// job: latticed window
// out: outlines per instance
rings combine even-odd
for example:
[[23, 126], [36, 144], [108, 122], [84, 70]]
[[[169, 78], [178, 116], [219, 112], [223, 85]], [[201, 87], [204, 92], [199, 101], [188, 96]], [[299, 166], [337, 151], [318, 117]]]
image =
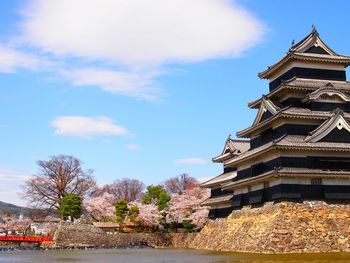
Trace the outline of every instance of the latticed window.
[[322, 179], [320, 178], [312, 178], [311, 181], [311, 185], [322, 185]]

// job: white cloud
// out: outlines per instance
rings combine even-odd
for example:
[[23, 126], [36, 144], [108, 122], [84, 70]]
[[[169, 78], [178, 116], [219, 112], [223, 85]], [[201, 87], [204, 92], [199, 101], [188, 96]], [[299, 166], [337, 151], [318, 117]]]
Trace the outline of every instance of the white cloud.
[[25, 39], [35, 46], [41, 47], [45, 51], [59, 55], [70, 55], [83, 58], [108, 60], [129, 65], [142, 64], [158, 64], [170, 61], [195, 61], [226, 56], [236, 56], [253, 45], [262, 37], [263, 27], [260, 22], [240, 6], [227, 0], [84, 0], [32, 0], [23, 13], [25, 17], [22, 28]]
[[121, 94], [147, 100], [156, 100], [161, 94], [162, 92], [154, 83], [152, 78], [159, 74], [155, 72], [126, 72], [107, 69], [91, 68], [84, 68], [64, 72], [63, 75], [72, 81], [73, 85], [78, 86], [99, 86], [104, 90], [109, 92]]
[[23, 18], [14, 42], [19, 43], [20, 48], [30, 48], [36, 52], [34, 56], [13, 51], [6, 62], [0, 62], [0, 70], [12, 71], [20, 67], [31, 68], [36, 67], [39, 58], [46, 57], [57, 62], [56, 68], [44, 69], [47, 73], [57, 76], [57, 72], [64, 72], [63, 76], [77, 86], [96, 86], [105, 91], [153, 101], [163, 95], [163, 91], [156, 84], [156, 78], [164, 73], [164, 67], [183, 63], [203, 61], [208, 59], [240, 56], [244, 51], [258, 43], [264, 34], [265, 28], [252, 14], [233, 1], [225, 0], [65, 0], [28, 0], [22, 11]]
[[128, 130], [121, 126], [114, 124], [112, 119], [108, 117], [103, 116], [95, 117], [73, 116], [63, 116], [59, 117], [52, 121], [52, 126], [56, 129], [54, 134], [65, 136], [69, 136], [83, 138], [88, 139], [97, 136], [124, 136], [129, 134]]
[[22, 191], [22, 186], [24, 185], [24, 181], [29, 177], [23, 172], [19, 171], [5, 167], [0, 167], [0, 201], [11, 203], [17, 205], [25, 205], [26, 201], [20, 198], [20, 194]]
[[42, 64], [38, 58], [34, 55], [18, 51], [16, 49], [8, 47], [2, 46], [0, 44], [0, 72], [5, 73], [10, 73], [15, 72], [18, 68], [33, 70], [38, 70], [40, 65]]
[[192, 157], [194, 158], [190, 158], [178, 159], [173, 161], [174, 164], [178, 164], [193, 165], [197, 165], [204, 164], [208, 163], [208, 161], [204, 159], [196, 157]]
[[132, 151], [136, 151], [140, 150], [140, 145], [136, 144], [127, 144], [125, 147], [126, 149]]

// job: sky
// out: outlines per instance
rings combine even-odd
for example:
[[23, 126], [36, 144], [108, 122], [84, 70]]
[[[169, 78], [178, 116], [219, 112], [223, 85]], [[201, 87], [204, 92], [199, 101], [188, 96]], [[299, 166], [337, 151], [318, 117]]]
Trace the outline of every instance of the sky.
[[56, 0], [3, 0], [0, 7], [0, 200], [20, 205], [27, 205], [20, 195], [24, 180], [38, 172], [37, 162], [58, 154], [71, 155], [81, 160], [85, 169], [93, 169], [97, 184], [106, 184], [122, 178], [133, 178], [141, 180], [147, 185], [160, 183], [169, 178], [185, 172], [201, 181], [222, 173], [222, 165], [212, 163], [211, 158], [220, 154], [229, 133], [234, 139], [236, 132], [252, 125], [256, 111], [248, 109], [247, 103], [260, 97], [268, 92], [268, 81], [258, 79], [257, 74], [283, 56], [290, 46], [293, 40], [298, 41], [311, 32], [312, 25], [316, 25], [321, 37], [332, 49], [341, 54], [350, 55], [350, 31], [347, 26], [350, 4], [347, 0], [330, 1], [286, 1], [266, 0], [262, 1], [244, 0]]

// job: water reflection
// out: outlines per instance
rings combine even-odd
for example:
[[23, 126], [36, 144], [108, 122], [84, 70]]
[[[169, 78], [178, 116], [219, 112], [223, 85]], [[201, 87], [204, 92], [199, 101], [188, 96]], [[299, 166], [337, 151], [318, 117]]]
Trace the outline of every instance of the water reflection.
[[172, 249], [117, 249], [105, 250], [97, 250], [79, 251], [75, 250], [71, 251], [28, 251], [0, 252], [0, 263], [36, 263], [77, 262], [122, 263], [212, 263], [289, 263], [293, 262], [304, 263], [350, 263], [350, 253], [298, 254], [276, 255], [247, 254], [239, 253], [224, 253], [194, 250]]

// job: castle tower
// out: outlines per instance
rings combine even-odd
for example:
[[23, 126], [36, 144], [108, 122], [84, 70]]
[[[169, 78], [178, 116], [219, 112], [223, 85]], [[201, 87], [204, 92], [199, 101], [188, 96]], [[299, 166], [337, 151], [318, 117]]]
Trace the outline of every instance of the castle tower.
[[350, 63], [350, 57], [337, 54], [324, 43], [314, 26], [312, 32], [299, 42], [291, 47], [285, 56], [267, 69], [259, 73], [259, 78], [269, 79], [269, 93], [248, 104], [250, 108], [258, 110], [256, 117], [251, 126], [237, 133], [237, 137], [250, 140], [233, 140], [229, 137], [221, 154], [212, 161], [223, 163], [224, 173], [202, 184], [202, 187], [207, 187], [211, 189], [211, 198], [204, 203], [211, 207], [210, 217], [214, 218], [227, 216], [235, 209], [248, 205], [257, 205], [272, 201], [287, 200], [291, 201], [316, 200], [323, 200], [331, 202], [350, 202], [350, 83], [346, 81], [346, 73], [345, 69]]

